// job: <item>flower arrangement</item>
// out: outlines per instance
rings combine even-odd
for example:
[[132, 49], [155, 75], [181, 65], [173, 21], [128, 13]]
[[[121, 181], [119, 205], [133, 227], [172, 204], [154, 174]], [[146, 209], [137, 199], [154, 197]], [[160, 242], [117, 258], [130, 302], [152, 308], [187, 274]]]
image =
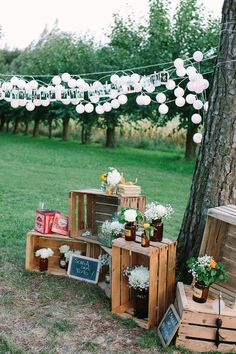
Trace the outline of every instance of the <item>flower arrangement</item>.
[[100, 175], [101, 187], [101, 188], [104, 192], [106, 190], [108, 186], [112, 186], [110, 187], [115, 188], [119, 185], [118, 184], [123, 182], [123, 177], [121, 173], [116, 169], [113, 167], [109, 167], [108, 171], [107, 172]]
[[145, 234], [150, 241], [151, 236], [153, 232], [153, 228], [154, 229], [149, 223], [144, 223], [142, 227], [141, 226], [141, 231], [142, 229], [145, 233]]
[[169, 205], [163, 206], [165, 205], [158, 204], [156, 201], [152, 202], [146, 206], [146, 210], [144, 214], [147, 220], [150, 222], [153, 220], [156, 220], [164, 218], [170, 218], [173, 213], [173, 208]]
[[129, 287], [130, 287], [137, 290], [143, 291], [147, 291], [149, 288], [149, 272], [148, 268], [141, 265], [142, 266], [136, 266], [131, 268], [129, 267], [126, 268], [124, 272], [124, 275], [127, 276], [128, 280]]
[[227, 280], [228, 276], [226, 272], [226, 268], [220, 262], [216, 262], [213, 257], [206, 255], [205, 256], [197, 257], [198, 258], [192, 257], [187, 261], [187, 265], [189, 269], [189, 271], [198, 283], [204, 285], [208, 287], [212, 284], [219, 281]]
[[64, 254], [70, 250], [70, 246], [66, 245], [63, 245], [59, 247], [59, 250], [61, 254]]
[[121, 208], [120, 213], [119, 211], [118, 218], [119, 222], [123, 224], [127, 223], [131, 223], [141, 221], [143, 218], [142, 214], [138, 209], [130, 208]]
[[43, 259], [50, 258], [48, 257], [53, 256], [54, 253], [51, 248], [44, 248], [37, 250], [35, 253], [36, 257], [39, 257]]
[[105, 266], [109, 266], [110, 265], [110, 261], [111, 257], [107, 254], [102, 254], [104, 255], [100, 255], [98, 259], [99, 259], [101, 266], [101, 267]]
[[102, 224], [101, 231], [104, 234], [108, 234], [115, 237], [119, 236], [122, 232], [124, 228], [124, 225], [117, 220], [118, 221], [109, 221], [107, 220]]

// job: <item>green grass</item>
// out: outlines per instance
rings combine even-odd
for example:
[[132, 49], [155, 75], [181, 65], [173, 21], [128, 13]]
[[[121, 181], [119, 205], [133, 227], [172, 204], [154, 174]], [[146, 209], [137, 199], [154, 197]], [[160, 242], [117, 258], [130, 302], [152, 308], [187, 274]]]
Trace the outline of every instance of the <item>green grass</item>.
[[[121, 331], [129, 330], [131, 336], [135, 335], [137, 329], [129, 323], [127, 327], [117, 321], [110, 315], [108, 302], [97, 287], [90, 284], [83, 284], [67, 279], [26, 272], [24, 268], [25, 250], [25, 238], [27, 231], [34, 227], [35, 211], [40, 201], [44, 201], [48, 207], [67, 213], [69, 190], [83, 188], [94, 188], [99, 187], [99, 175], [110, 166], [114, 166], [123, 172], [127, 179], [133, 180], [137, 177], [141, 186], [149, 201], [156, 200], [162, 203], [168, 203], [172, 205], [175, 212], [173, 217], [165, 223], [165, 237], [177, 238], [186, 205], [194, 167], [194, 162], [185, 162], [183, 156], [183, 152], [179, 149], [171, 151], [167, 149], [156, 151], [138, 149], [123, 146], [113, 150], [108, 150], [99, 145], [84, 146], [74, 141], [64, 142], [58, 139], [37, 138], [0, 134], [0, 245], [0, 310], [7, 312], [12, 332], [3, 327], [0, 348], [7, 348], [8, 352], [17, 353], [24, 347], [24, 353], [30, 353], [32, 343], [28, 344], [32, 335], [35, 340], [35, 352], [41, 348], [41, 352], [55, 353], [57, 348], [64, 345], [70, 336], [75, 348], [86, 348], [92, 352], [99, 351], [99, 346], [92, 337], [85, 338], [77, 343], [74, 338], [75, 334], [71, 327], [76, 326], [76, 331], [80, 331], [80, 324], [76, 316], [80, 308], [91, 310], [93, 314], [98, 313], [112, 322], [114, 326], [121, 326]], [[146, 346], [155, 347], [158, 343], [151, 333], [141, 336], [138, 345], [145, 350]], [[34, 325], [42, 337], [42, 327], [45, 332], [43, 340], [37, 333], [29, 334], [24, 329], [24, 325], [29, 327], [31, 332]], [[16, 333], [22, 324], [22, 330], [21, 337]], [[95, 333], [96, 327], [91, 327], [91, 333]], [[12, 342], [16, 343], [19, 348], [12, 346]], [[95, 319], [99, 325], [101, 319]], [[90, 328], [90, 322], [86, 325]]]

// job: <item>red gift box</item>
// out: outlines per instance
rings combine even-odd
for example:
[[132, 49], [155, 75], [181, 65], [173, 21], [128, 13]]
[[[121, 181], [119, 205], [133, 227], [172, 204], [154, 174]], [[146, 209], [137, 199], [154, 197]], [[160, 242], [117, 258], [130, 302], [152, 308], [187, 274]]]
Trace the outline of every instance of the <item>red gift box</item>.
[[68, 236], [68, 223], [69, 219], [68, 216], [66, 216], [60, 213], [55, 213], [54, 220], [53, 218], [52, 232], [54, 232], [63, 235]]
[[35, 227], [35, 231], [36, 231], [43, 234], [48, 234], [52, 233], [52, 228], [54, 217], [56, 213], [55, 211], [45, 210], [47, 211], [36, 210], [36, 216]]

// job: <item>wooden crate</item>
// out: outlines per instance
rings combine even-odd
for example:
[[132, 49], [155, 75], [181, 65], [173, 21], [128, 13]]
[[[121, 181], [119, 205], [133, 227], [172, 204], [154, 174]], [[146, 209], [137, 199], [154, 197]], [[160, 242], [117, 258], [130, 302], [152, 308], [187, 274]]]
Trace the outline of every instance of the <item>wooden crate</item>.
[[200, 251], [200, 255], [204, 255], [207, 254], [214, 257], [217, 261], [221, 261], [227, 268], [229, 273], [229, 280], [212, 286], [212, 292], [221, 290], [229, 304], [234, 305], [236, 297], [236, 205], [229, 205], [209, 209], [207, 221], [205, 228]]
[[120, 207], [129, 207], [138, 208], [142, 212], [144, 212], [146, 204], [146, 196], [130, 197], [122, 197], [115, 195], [110, 196], [106, 194], [100, 190], [94, 189], [84, 189], [82, 190], [74, 190], [69, 192], [69, 236], [73, 238], [78, 238], [86, 230], [91, 230], [93, 234], [97, 234], [98, 228], [105, 221], [111, 219], [113, 215], [117, 212]]
[[[145, 248], [135, 242], [127, 241], [122, 238], [113, 240], [112, 255], [112, 311], [123, 318], [133, 318], [139, 326], [147, 329], [154, 326], [159, 323], [172, 300], [174, 288], [175, 256], [175, 242], [166, 240], [166, 243], [151, 243], [152, 246]], [[144, 320], [138, 319], [133, 316], [134, 312], [133, 307], [134, 302], [133, 291], [128, 286], [127, 279], [123, 274], [125, 268], [133, 265], [143, 265], [148, 267], [150, 271], [149, 303], [148, 318]], [[167, 274], [172, 271], [172, 274]]]
[[191, 286], [183, 285], [183, 283], [178, 283], [177, 286], [175, 306], [180, 315], [181, 321], [176, 342], [176, 347], [181, 347], [198, 352], [208, 352], [213, 351], [230, 353], [228, 352], [236, 352], [236, 305], [233, 310], [225, 306], [225, 308], [221, 315], [222, 322], [222, 326], [219, 332], [221, 337], [221, 342], [218, 349], [215, 344], [216, 326], [215, 322], [218, 315], [212, 310], [212, 299], [210, 299], [204, 304], [197, 303], [192, 300], [192, 295], [193, 291]]
[[26, 253], [25, 268], [30, 271], [39, 271], [39, 257], [35, 257], [35, 251], [41, 248], [50, 248], [54, 251], [54, 255], [51, 257], [49, 257], [48, 273], [56, 275], [60, 275], [67, 276], [66, 270], [59, 267], [59, 263], [60, 255], [59, 248], [61, 245], [68, 244], [72, 250], [80, 250], [82, 255], [89, 255], [89, 250], [87, 244], [84, 242], [72, 239], [66, 236], [57, 235], [57, 234], [44, 235], [34, 231], [32, 231], [27, 234], [26, 249]]

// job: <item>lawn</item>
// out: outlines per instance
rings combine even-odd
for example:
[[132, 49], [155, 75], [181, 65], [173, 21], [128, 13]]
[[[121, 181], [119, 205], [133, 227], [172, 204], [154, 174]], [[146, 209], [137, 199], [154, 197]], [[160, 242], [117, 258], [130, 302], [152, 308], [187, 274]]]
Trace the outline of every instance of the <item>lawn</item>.
[[186, 205], [194, 167], [194, 163], [183, 161], [183, 151], [177, 149], [173, 151], [163, 149], [158, 151], [153, 151], [123, 147], [112, 150], [108, 150], [98, 145], [84, 146], [74, 141], [64, 142], [55, 139], [37, 138], [0, 134], [0, 222], [0, 353], [37, 353], [46, 354], [63, 353], [67, 354], [74, 353], [157, 353], [161, 348], [157, 349], [158, 342], [153, 332], [143, 332], [131, 322], [126, 323], [116, 319], [109, 313], [109, 304], [102, 292], [96, 286], [80, 283], [73, 280], [26, 272], [24, 268], [25, 248], [25, 238], [27, 231], [33, 228], [36, 209], [40, 201], [44, 201], [48, 207], [67, 213], [68, 199], [68, 191], [72, 189], [99, 187], [99, 174], [110, 166], [114, 166], [121, 170], [127, 178], [133, 180], [136, 176], [149, 201], [156, 200], [162, 203], [171, 203], [175, 212], [173, 217], [165, 223], [165, 236], [177, 238]]

